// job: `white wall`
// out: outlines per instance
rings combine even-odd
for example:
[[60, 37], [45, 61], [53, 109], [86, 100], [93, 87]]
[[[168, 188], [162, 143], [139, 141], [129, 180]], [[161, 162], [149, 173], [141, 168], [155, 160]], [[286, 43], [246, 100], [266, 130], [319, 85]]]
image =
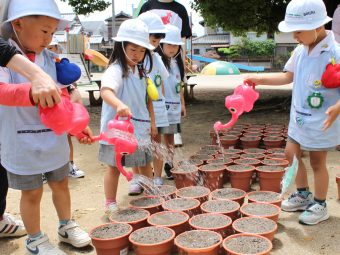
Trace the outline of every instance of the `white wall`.
[[276, 43], [297, 43], [295, 39], [294, 41], [293, 34], [291, 33], [277, 33], [274, 35], [274, 39]]

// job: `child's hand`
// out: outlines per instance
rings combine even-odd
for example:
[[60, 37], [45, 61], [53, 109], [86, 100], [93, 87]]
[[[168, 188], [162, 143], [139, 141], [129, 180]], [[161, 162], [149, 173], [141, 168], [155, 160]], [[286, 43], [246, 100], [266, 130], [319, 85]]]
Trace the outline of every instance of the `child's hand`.
[[324, 124], [323, 129], [324, 131], [328, 129], [333, 123], [340, 114], [340, 103], [337, 103], [337, 104], [330, 106], [325, 113], [328, 115], [326, 119], [323, 124]]
[[133, 115], [132, 114], [129, 108], [129, 107], [122, 103], [118, 105], [117, 108], [117, 115], [121, 117], [125, 117]]
[[83, 104], [82, 100], [81, 95], [78, 89], [74, 89], [70, 94], [71, 102]]
[[77, 136], [79, 143], [84, 144], [92, 144], [93, 142], [92, 138], [93, 134], [93, 133], [90, 127], [88, 125], [82, 132], [79, 136], [78, 134]]
[[182, 104], [181, 107], [181, 114], [183, 118], [184, 116], [184, 119], [187, 115], [186, 108], [184, 104]]
[[260, 75], [254, 75], [253, 74], [245, 76], [244, 81], [250, 85], [257, 85], [261, 84], [261, 79]]
[[60, 98], [61, 91], [57, 86], [53, 80], [52, 81], [51, 77], [43, 72], [41, 72], [31, 80], [32, 87], [31, 90], [32, 100], [33, 98], [34, 103], [39, 104], [42, 108], [49, 107], [53, 107], [53, 105], [59, 103], [61, 100], [61, 96]]
[[158, 135], [158, 130], [155, 124], [151, 124], [151, 137], [154, 138]]

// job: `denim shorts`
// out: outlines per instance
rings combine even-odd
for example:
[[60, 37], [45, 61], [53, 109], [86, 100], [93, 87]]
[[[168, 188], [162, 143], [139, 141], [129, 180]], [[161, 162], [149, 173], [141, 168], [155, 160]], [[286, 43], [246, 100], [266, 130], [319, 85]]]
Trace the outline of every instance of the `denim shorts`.
[[315, 148], [305, 147], [301, 145], [295, 140], [289, 136], [287, 138], [287, 142], [289, 142], [300, 145], [300, 149], [306, 151], [333, 151], [337, 148], [334, 146], [335, 147], [323, 148]]
[[[28, 175], [18, 175], [7, 171], [8, 183], [10, 188], [18, 190], [32, 190], [37, 189], [43, 186], [42, 174]], [[55, 170], [48, 172], [44, 173], [47, 180], [47, 181], [56, 182], [62, 181], [64, 178], [68, 176], [69, 171], [70, 167], [68, 163], [63, 166]]]

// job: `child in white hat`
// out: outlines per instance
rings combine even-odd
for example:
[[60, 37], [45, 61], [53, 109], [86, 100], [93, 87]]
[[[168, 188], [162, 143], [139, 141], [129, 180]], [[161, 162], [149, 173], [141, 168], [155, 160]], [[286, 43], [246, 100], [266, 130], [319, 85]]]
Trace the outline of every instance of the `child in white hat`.
[[[110, 120], [114, 119], [116, 115], [123, 117], [131, 116], [131, 121], [134, 126], [134, 131], [138, 144], [138, 148], [136, 152], [130, 155], [126, 155], [122, 160], [123, 166], [132, 167], [134, 172], [152, 178], [152, 171], [151, 166], [152, 156], [149, 150], [142, 147], [149, 145], [151, 141], [150, 132], [156, 129], [152, 101], [146, 91], [146, 82], [145, 77], [153, 67], [151, 52], [154, 48], [149, 42], [149, 33], [148, 28], [145, 23], [137, 19], [129, 19], [122, 23], [115, 38], [114, 50], [110, 59], [110, 65], [103, 75], [101, 82], [101, 95], [103, 99], [101, 122], [101, 132], [106, 132], [108, 123]], [[106, 200], [105, 205], [105, 211], [108, 216], [118, 209], [116, 198], [119, 177], [120, 173], [116, 166], [114, 146], [108, 144], [104, 141], [100, 141], [99, 160], [109, 166], [104, 178], [104, 187]], [[138, 179], [133, 177], [132, 184], [138, 185]], [[130, 190], [132, 195], [142, 191], [138, 190]], [[144, 61], [147, 58], [149, 62], [147, 70]]]
[[[183, 43], [181, 37], [181, 31], [175, 26], [168, 24], [166, 26], [167, 32], [165, 38], [161, 40], [160, 46], [157, 50], [161, 57], [165, 66], [169, 72], [169, 77], [164, 81], [165, 93], [165, 101], [169, 125], [163, 131], [165, 142], [170, 152], [174, 152], [174, 135], [181, 132], [181, 116], [186, 117], [186, 110], [182, 85], [185, 78], [184, 67], [182, 54], [182, 47]], [[166, 162], [164, 168], [168, 178], [172, 178], [171, 170], [173, 166], [172, 159], [170, 162]]]
[[[301, 224], [314, 225], [329, 218], [326, 202], [329, 178], [326, 164], [327, 152], [334, 149], [340, 142], [340, 119], [336, 117], [340, 114], [340, 88], [326, 88], [320, 81], [326, 67], [333, 59], [336, 63], [340, 63], [340, 49], [334, 38], [334, 34], [330, 31], [326, 31], [324, 25], [332, 20], [327, 15], [325, 6], [322, 0], [292, 0], [287, 6], [285, 18], [279, 25], [279, 31], [284, 32], [292, 32], [294, 37], [300, 44], [294, 51], [284, 68], [285, 72], [280, 74], [262, 75], [250, 75], [247, 80], [256, 84], [269, 85], [281, 85], [293, 82], [293, 89], [289, 128], [288, 129], [288, 139], [286, 147], [286, 156], [291, 163], [294, 155], [298, 158], [299, 164], [296, 180], [297, 190], [287, 199], [282, 202], [282, 210], [287, 211], [305, 211], [298, 217]], [[301, 150], [309, 151], [310, 157], [310, 163], [314, 173], [315, 196], [309, 190], [306, 167], [301, 159]]]
[[[28, 234], [25, 244], [27, 251], [31, 254], [55, 255], [66, 254], [58, 248], [53, 246], [46, 235], [40, 230], [40, 202], [43, 191], [41, 174], [45, 173], [47, 179], [53, 195], [53, 200], [59, 219], [58, 236], [60, 241], [68, 243], [76, 247], [83, 247], [88, 245], [91, 241], [87, 233], [80, 228], [71, 218], [71, 205], [68, 185], [69, 161], [69, 153], [66, 134], [58, 136], [41, 123], [38, 107], [2, 107], [3, 118], [1, 134], [1, 163], [7, 171], [9, 187], [14, 189], [21, 190], [21, 204], [20, 209], [22, 218]], [[9, 43], [14, 46], [25, 56], [40, 67], [56, 81], [56, 70], [54, 56], [46, 48], [50, 43], [54, 32], [59, 28], [65, 27], [65, 22], [62, 18], [56, 4], [53, 0], [37, 0], [29, 2], [25, 0], [10, 0], [1, 28]], [[23, 76], [7, 68], [0, 68], [0, 81], [6, 83], [20, 83], [28, 81]]]
[[[160, 144], [162, 139], [161, 140], [161, 135], [164, 134], [164, 131], [169, 125], [166, 107], [165, 105], [164, 88], [164, 80], [168, 79], [169, 73], [164, 64], [161, 58], [158, 53], [152, 51], [153, 63], [153, 67], [149, 75], [150, 78], [152, 79], [158, 90], [159, 97], [157, 101], [153, 101], [153, 105], [155, 116], [155, 120], [157, 129], [157, 133], [153, 137], [154, 141]], [[165, 25], [164, 25], [160, 16], [150, 11], [143, 13], [137, 18], [144, 22], [148, 26], [149, 30], [149, 35], [150, 43], [156, 48], [158, 47], [161, 39], [164, 39], [167, 31]], [[163, 161], [155, 154], [153, 163], [154, 175], [154, 185], [163, 185], [163, 180], [161, 176], [162, 175]], [[135, 186], [136, 190], [140, 190], [140, 187], [136, 187]]]

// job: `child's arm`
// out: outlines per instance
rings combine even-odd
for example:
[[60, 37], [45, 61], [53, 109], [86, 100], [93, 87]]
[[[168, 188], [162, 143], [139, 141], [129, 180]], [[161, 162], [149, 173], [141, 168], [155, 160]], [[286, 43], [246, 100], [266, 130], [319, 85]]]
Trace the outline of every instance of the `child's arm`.
[[151, 131], [151, 136], [154, 137], [158, 134], [158, 132], [155, 122], [155, 117], [153, 105], [152, 100], [149, 96], [148, 98], [147, 106], [149, 113], [150, 117]]
[[253, 83], [256, 85], [284, 85], [293, 82], [293, 73], [291, 72], [285, 72], [283, 73], [264, 74], [250, 75], [249, 75], [245, 77], [245, 81], [249, 83]]
[[10, 84], [0, 83], [0, 105], [10, 106], [14, 106], [29, 107], [34, 105], [34, 103], [31, 96], [31, 84], [27, 83], [19, 84]]
[[117, 110], [118, 117], [119, 116], [124, 117], [132, 115], [130, 110], [128, 106], [127, 106], [121, 101], [117, 98], [113, 90], [110, 89], [106, 87], [105, 87], [101, 89], [101, 96], [105, 103], [106, 103], [112, 107]]
[[27, 78], [32, 84], [32, 96], [33, 100], [36, 104], [39, 103], [43, 107], [47, 107], [45, 106], [52, 107], [56, 103], [60, 103], [60, 91], [56, 85], [52, 78], [43, 71], [36, 65], [32, 63], [27, 59], [19, 54], [15, 54], [12, 58], [8, 63], [6, 67], [11, 69], [19, 73]]
[[324, 125], [323, 130], [327, 130], [333, 123], [340, 114], [340, 100], [338, 100], [338, 102], [334, 105], [328, 108], [326, 112], [326, 115], [328, 115], [325, 121], [324, 120]]

